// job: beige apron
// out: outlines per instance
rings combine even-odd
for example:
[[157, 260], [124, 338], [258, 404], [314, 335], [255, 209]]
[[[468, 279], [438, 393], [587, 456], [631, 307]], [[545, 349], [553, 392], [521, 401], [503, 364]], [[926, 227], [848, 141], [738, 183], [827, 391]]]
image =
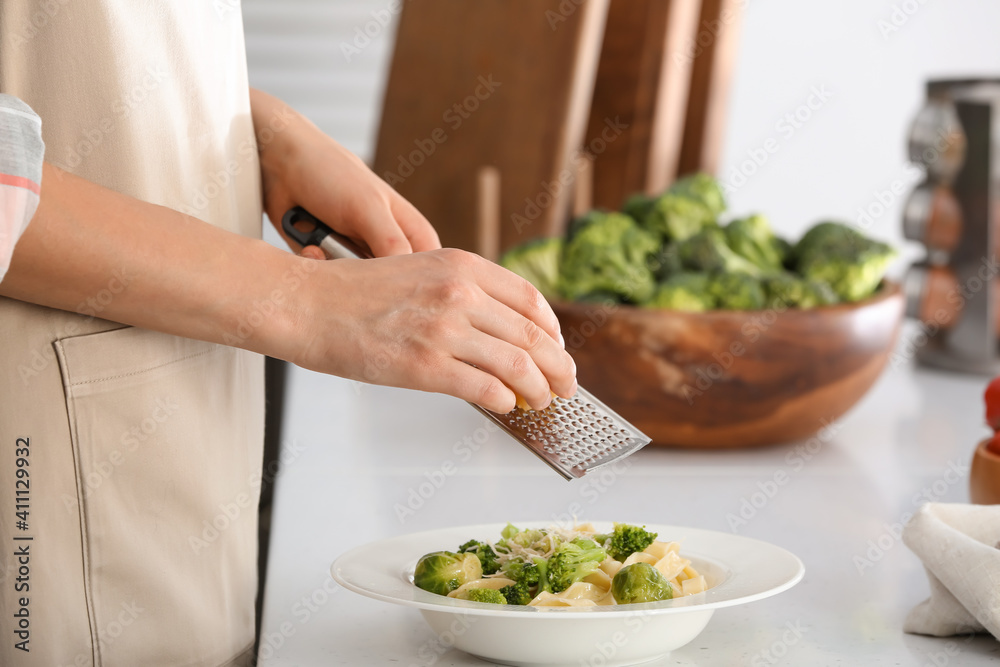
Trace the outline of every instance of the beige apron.
[[[242, 665], [250, 659], [256, 586], [256, 509], [259, 492], [263, 419], [263, 364], [259, 355], [129, 327], [99, 319], [100, 313], [131, 278], [117, 267], [108, 267], [108, 285], [83, 305], [87, 317], [0, 298], [0, 585], [0, 665]], [[25, 99], [42, 118], [47, 160], [94, 182], [137, 198], [186, 212], [241, 235], [259, 236], [261, 220], [259, 172], [250, 115], [241, 17], [237, 0], [39, 0], [0, 1], [0, 91]]]

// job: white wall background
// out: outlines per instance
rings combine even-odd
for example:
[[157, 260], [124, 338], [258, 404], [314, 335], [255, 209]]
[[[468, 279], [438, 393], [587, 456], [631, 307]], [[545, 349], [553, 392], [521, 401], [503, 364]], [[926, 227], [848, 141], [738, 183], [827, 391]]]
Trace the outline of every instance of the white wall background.
[[[276, 95], [307, 116], [327, 133], [367, 160], [373, 155], [382, 97], [394, 37], [395, 17], [386, 10], [391, 0], [242, 0], [251, 85]], [[386, 28], [375, 22], [369, 30], [376, 35], [359, 54], [344, 55], [341, 43], [351, 44], [355, 32], [373, 21], [373, 11], [390, 20]]]
[[[779, 232], [793, 237], [820, 218], [858, 219], [858, 209], [870, 207], [897, 179], [907, 182], [907, 193], [915, 181], [904, 160], [907, 126], [923, 100], [923, 82], [930, 76], [1000, 75], [1000, 3], [983, 0], [841, 0], [834, 2], [791, 0], [747, 0], [720, 177], [734, 185], [730, 208], [738, 212], [757, 210], [767, 213]], [[394, 22], [384, 29], [373, 18], [388, 15], [389, 0], [243, 0], [251, 84], [278, 95], [313, 119], [319, 126], [368, 160], [372, 156], [384, 83], [391, 50]], [[903, 197], [896, 197], [883, 213], [866, 222], [870, 234], [902, 245], [900, 218]], [[814, 88], [826, 90], [830, 97], [791, 133], [777, 124], [807, 101]], [[733, 177], [751, 152], [771, 137], [778, 141], [778, 150], [744, 182]], [[374, 36], [360, 54], [345, 55], [341, 48], [367, 27]]]

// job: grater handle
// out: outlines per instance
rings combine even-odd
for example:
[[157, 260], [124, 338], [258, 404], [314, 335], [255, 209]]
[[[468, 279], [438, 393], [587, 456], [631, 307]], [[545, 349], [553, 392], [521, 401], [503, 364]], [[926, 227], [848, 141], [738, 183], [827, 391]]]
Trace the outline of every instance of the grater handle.
[[312, 245], [320, 246], [329, 259], [352, 259], [371, 258], [373, 254], [351, 239], [336, 232], [305, 209], [297, 206], [290, 209], [282, 217], [281, 225], [284, 232], [297, 243], [303, 246]]

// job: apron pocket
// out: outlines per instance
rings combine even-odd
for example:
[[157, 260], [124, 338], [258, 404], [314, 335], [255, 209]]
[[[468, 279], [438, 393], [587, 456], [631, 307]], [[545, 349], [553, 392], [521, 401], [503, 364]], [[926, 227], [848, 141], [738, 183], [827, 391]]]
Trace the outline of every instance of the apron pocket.
[[77, 478], [77, 496], [83, 540], [83, 570], [96, 664], [111, 667], [140, 664], [211, 667], [227, 662], [253, 642], [257, 525], [263, 422], [263, 361], [260, 356], [233, 348], [132, 328], [62, 339], [54, 343], [65, 389]]

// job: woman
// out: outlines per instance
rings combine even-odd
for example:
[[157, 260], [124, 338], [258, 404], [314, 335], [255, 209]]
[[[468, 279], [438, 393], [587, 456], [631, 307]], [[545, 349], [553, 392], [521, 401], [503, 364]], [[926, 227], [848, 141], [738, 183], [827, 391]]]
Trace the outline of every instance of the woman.
[[[468, 253], [441, 249], [430, 223], [351, 155], [280, 101], [248, 88], [240, 12], [230, 2], [6, 1], [0, 4], [0, 90], [26, 101], [41, 117], [46, 157], [39, 208], [14, 250], [0, 297], [0, 441], [4, 481], [0, 510], [5, 580], [0, 588], [0, 665], [223, 665], [248, 663], [253, 637], [257, 513], [263, 416], [262, 357], [264, 353], [324, 372], [364, 381], [448, 393], [502, 412], [514, 407], [514, 389], [536, 408], [575, 391], [574, 364], [562, 348], [556, 319], [536, 290], [513, 275]], [[293, 205], [304, 206], [345, 234], [365, 241], [382, 260], [319, 262], [316, 247], [295, 256], [259, 242], [262, 207], [274, 221]], [[30, 500], [14, 495], [17, 469]]]

